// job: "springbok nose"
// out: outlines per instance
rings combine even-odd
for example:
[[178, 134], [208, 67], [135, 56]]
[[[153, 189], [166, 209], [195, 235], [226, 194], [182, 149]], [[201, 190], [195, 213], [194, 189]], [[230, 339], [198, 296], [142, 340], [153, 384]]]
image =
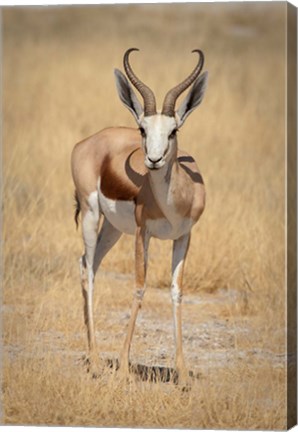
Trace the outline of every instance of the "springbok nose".
[[162, 160], [162, 157], [161, 157], [157, 159], [151, 159], [148, 155], [148, 160], [153, 164], [155, 164]]

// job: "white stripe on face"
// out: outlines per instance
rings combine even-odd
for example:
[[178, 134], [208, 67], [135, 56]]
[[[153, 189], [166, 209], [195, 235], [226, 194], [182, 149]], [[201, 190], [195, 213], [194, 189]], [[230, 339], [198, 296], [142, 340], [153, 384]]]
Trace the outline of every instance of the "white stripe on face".
[[[169, 117], [161, 114], [157, 114], [153, 116], [145, 117], [144, 118], [141, 125], [144, 129], [146, 134], [145, 141], [145, 163], [148, 168], [161, 168], [164, 164], [166, 158], [171, 151], [171, 147], [172, 141], [169, 137], [173, 131], [177, 126], [176, 121], [174, 117]], [[154, 165], [155, 161], [159, 161]]]

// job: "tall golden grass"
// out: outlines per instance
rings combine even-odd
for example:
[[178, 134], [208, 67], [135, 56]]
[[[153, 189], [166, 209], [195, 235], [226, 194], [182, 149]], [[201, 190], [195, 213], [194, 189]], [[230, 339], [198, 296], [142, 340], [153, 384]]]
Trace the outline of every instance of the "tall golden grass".
[[[10, 8], [3, 10], [3, 156], [4, 274], [3, 278], [4, 420], [5, 424], [25, 424], [259, 429], [286, 428], [285, 347], [285, 163], [285, 3], [261, 4], [195, 4], [41, 8]], [[179, 144], [195, 157], [203, 174], [207, 192], [207, 206], [201, 220], [194, 230], [186, 268], [185, 285], [186, 300], [184, 318], [185, 352], [189, 367], [199, 374], [190, 392], [182, 392], [172, 383], [120, 382], [116, 372], [106, 367], [97, 379], [92, 379], [80, 359], [86, 348], [86, 342], [77, 262], [82, 250], [82, 243], [73, 223], [73, 187], [70, 172], [70, 153], [75, 143], [109, 125], [134, 125], [134, 121], [119, 101], [114, 86], [113, 67], [121, 68], [123, 52], [132, 45], [142, 49], [131, 59], [137, 74], [154, 90], [160, 105], [166, 92], [189, 73], [196, 61], [190, 50], [198, 47], [204, 50], [210, 77], [206, 96], [200, 108], [189, 118], [179, 134]], [[133, 239], [124, 235], [105, 260], [96, 282], [95, 304], [98, 347], [102, 356], [116, 357], [123, 341], [133, 288]], [[133, 343], [132, 356], [135, 362], [170, 366], [173, 362], [173, 342], [171, 334], [171, 312], [164, 289], [170, 285], [170, 243], [153, 241], [151, 245], [147, 295]]]

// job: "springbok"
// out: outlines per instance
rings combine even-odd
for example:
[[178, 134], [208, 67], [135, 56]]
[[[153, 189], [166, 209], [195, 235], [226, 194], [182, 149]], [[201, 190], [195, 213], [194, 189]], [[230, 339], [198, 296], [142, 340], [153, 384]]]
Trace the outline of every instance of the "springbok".
[[[198, 63], [190, 75], [166, 94], [161, 113], [157, 111], [154, 93], [134, 73], [129, 61], [130, 52], [139, 50], [132, 47], [125, 52], [123, 62], [127, 77], [143, 98], [143, 108], [126, 77], [120, 70], [115, 70], [116, 85], [120, 99], [133, 115], [138, 125], [138, 129], [123, 127], [107, 128], [77, 144], [72, 153], [72, 173], [75, 186], [76, 209], [75, 218], [76, 224], [81, 210], [82, 232], [85, 248], [85, 252], [80, 261], [81, 280], [90, 355], [94, 352], [95, 340], [93, 313], [93, 297], [94, 277], [103, 258], [119, 239], [122, 233], [135, 235], [135, 288], [131, 314], [126, 337], [120, 357], [120, 369], [126, 373], [129, 369], [129, 352], [138, 312], [142, 302], [146, 286], [147, 253], [150, 237], [173, 240], [172, 273], [171, 295], [173, 307], [175, 344], [176, 348], [175, 363], [176, 371], [181, 381], [187, 380], [187, 373], [183, 354], [181, 312], [183, 268], [189, 246], [191, 229], [201, 216], [205, 203], [205, 191], [202, 177], [193, 158], [177, 146], [177, 132], [188, 116], [201, 102], [206, 88], [208, 72], [200, 74], [205, 59], [202, 50], [193, 50], [199, 54]], [[178, 97], [193, 84], [192, 87], [176, 112], [175, 104]], [[105, 216], [99, 233], [99, 224], [101, 215]]]

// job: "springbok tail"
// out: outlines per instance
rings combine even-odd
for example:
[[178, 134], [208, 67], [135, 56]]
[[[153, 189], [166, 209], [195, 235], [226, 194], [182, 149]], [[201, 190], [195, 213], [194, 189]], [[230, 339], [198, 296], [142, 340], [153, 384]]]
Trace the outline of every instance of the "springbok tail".
[[75, 205], [75, 211], [74, 218], [76, 225], [77, 230], [79, 225], [79, 220], [78, 220], [81, 209], [80, 203], [76, 189], [74, 193]]

